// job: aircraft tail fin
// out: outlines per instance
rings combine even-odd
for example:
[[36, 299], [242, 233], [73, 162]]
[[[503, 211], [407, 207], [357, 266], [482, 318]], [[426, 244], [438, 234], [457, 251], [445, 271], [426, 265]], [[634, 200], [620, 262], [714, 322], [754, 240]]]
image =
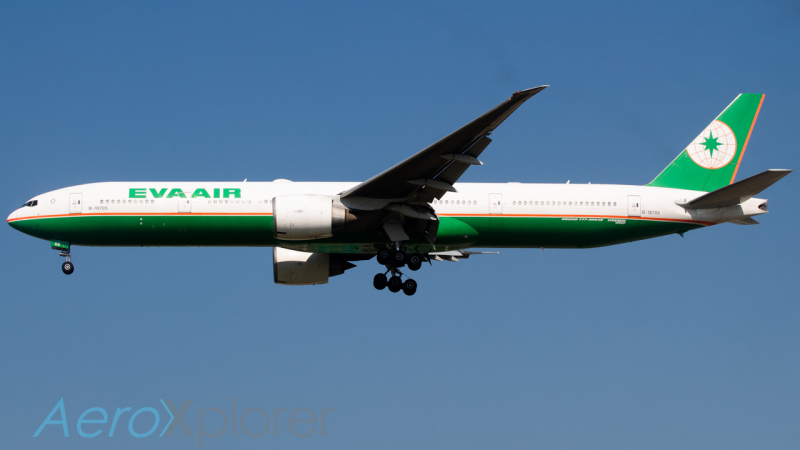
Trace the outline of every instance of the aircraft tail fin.
[[733, 183], [764, 98], [764, 94], [741, 94], [688, 145], [669, 166], [662, 171], [648, 186], [675, 188], [710, 192]]

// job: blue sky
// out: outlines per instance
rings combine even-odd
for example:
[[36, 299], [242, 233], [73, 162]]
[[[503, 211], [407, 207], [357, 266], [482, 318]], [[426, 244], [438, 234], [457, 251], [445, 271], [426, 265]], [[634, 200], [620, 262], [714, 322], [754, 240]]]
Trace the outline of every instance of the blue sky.
[[[372, 260], [321, 287], [274, 286], [269, 249], [75, 248], [76, 273], [65, 278], [49, 245], [5, 227], [0, 234], [4, 254], [0, 318], [0, 440], [5, 448], [196, 448], [198, 409], [219, 408], [229, 414], [235, 396], [240, 416], [246, 408], [329, 408], [325, 436], [294, 437], [283, 415], [263, 438], [226, 434], [203, 440], [203, 448], [725, 448], [796, 448], [800, 443], [800, 330], [797, 177], [794, 173], [764, 193], [772, 211], [755, 227], [725, 225], [637, 243], [592, 250], [511, 250], [455, 264], [441, 262], [414, 274], [421, 287], [413, 298], [374, 291], [370, 282], [378, 267]], [[33, 195], [66, 186], [97, 181], [229, 180], [362, 181], [409, 156], [503, 101], [514, 91], [543, 84], [553, 86], [529, 101], [499, 128], [481, 166], [466, 172], [463, 182], [649, 183], [740, 91], [767, 94], [738, 175], [740, 179], [770, 168], [800, 168], [795, 135], [800, 114], [800, 9], [795, 2], [769, 2], [623, 2], [281, 3], [140, 2], [133, 4], [4, 2], [0, 7], [0, 133], [2, 204], [9, 213]], [[167, 416], [158, 399], [195, 400], [185, 418], [196, 436], [132, 438], [122, 422], [114, 436], [80, 437], [75, 428], [80, 413], [89, 408], [152, 407]], [[35, 439], [33, 433], [63, 397], [70, 436], [51, 424]], [[223, 426], [220, 416], [210, 412], [203, 423], [212, 434]], [[154, 419], [145, 412], [137, 426], [144, 432]]]

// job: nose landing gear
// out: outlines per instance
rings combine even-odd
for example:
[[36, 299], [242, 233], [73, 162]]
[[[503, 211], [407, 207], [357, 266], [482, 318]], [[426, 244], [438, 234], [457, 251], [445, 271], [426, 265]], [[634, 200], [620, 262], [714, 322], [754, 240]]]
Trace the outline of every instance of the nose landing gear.
[[64, 274], [69, 275], [74, 272], [74, 265], [71, 261], [70, 250], [70, 243], [65, 241], [55, 240], [51, 240], [51, 248], [54, 250], [60, 250], [59, 256], [64, 257], [65, 261], [62, 265], [62, 270]]
[[64, 251], [60, 252], [59, 256], [65, 257], [66, 261], [62, 263], [62, 270], [64, 274], [69, 275], [74, 272], [74, 265], [71, 261], [69, 249]]

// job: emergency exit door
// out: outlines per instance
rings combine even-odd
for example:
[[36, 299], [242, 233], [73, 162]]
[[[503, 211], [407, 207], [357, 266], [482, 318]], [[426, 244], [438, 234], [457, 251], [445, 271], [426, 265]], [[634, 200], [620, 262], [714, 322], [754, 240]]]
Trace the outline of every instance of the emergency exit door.
[[73, 193], [69, 195], [69, 214], [82, 214], [82, 193]]
[[640, 196], [628, 196], [628, 216], [632, 216], [639, 217], [641, 216], [641, 203]]
[[489, 194], [490, 214], [502, 214], [503, 210], [502, 199], [502, 194]]

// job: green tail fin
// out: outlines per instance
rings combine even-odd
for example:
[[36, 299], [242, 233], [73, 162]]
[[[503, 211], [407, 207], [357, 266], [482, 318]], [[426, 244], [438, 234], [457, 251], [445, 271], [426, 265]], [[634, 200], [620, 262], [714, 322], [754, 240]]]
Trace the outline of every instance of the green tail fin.
[[648, 186], [676, 188], [709, 192], [730, 184], [734, 181], [741, 160], [764, 98], [764, 94], [741, 94], [680, 153], [677, 158], [654, 179]]

